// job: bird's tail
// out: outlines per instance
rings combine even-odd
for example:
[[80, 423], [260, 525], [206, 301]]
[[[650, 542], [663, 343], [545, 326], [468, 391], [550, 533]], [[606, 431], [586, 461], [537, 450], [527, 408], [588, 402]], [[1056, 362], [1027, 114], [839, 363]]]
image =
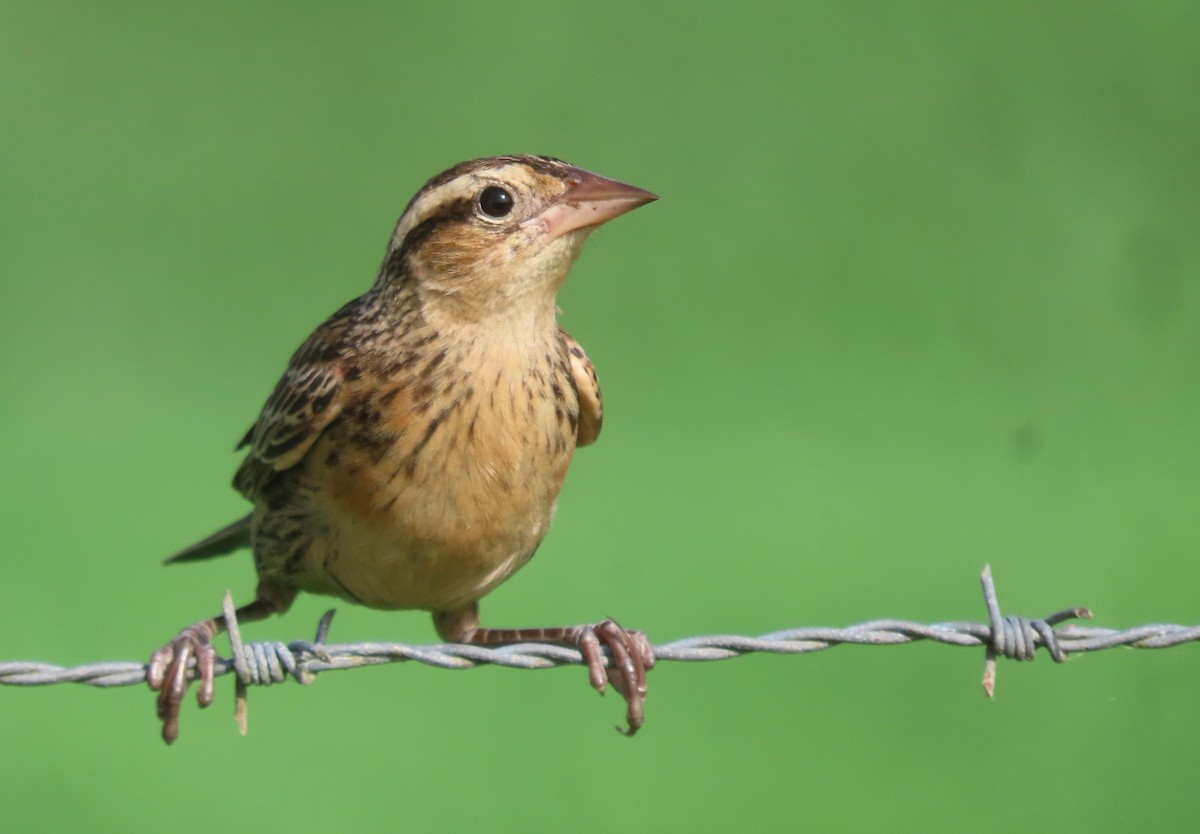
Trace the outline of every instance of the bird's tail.
[[225, 555], [239, 549], [251, 547], [250, 526], [252, 515], [248, 515], [215, 532], [202, 540], [182, 550], [165, 560], [165, 564], [194, 561]]

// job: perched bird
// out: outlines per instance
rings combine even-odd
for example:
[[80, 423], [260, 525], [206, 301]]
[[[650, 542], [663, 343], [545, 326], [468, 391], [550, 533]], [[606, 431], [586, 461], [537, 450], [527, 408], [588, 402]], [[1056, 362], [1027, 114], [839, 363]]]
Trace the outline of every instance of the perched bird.
[[[645, 637], [607, 620], [594, 626], [495, 630], [480, 626], [478, 601], [529, 560], [548, 530], [574, 449], [595, 442], [602, 426], [602, 401], [594, 368], [583, 349], [557, 322], [556, 294], [592, 229], [656, 198], [654, 194], [545, 156], [501, 156], [464, 162], [431, 179], [412, 199], [397, 224], [373, 288], [335, 312], [302, 344], [239, 447], [249, 449], [234, 479], [234, 487], [253, 504], [253, 511], [167, 561], [191, 561], [251, 547], [258, 575], [257, 599], [236, 611], [240, 622], [286, 612], [300, 591], [332, 595], [373, 608], [427, 610], [443, 640], [483, 644], [543, 640], [576, 645], [585, 657], [592, 686], [602, 692], [609, 682], [626, 698], [629, 734], [642, 725], [647, 671], [655, 659]], [[148, 674], [166, 742], [174, 741], [194, 659], [200, 705], [213, 701], [214, 637], [227, 626], [222, 615], [189, 626], [151, 657]]]

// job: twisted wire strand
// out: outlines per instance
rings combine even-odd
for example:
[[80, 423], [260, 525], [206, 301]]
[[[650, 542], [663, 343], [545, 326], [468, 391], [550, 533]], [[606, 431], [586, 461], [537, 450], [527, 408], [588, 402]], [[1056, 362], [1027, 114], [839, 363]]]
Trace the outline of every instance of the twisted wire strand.
[[[1044, 647], [1058, 663], [1073, 654], [1117, 648], [1162, 649], [1200, 640], [1200, 625], [1149, 624], [1121, 630], [1072, 624], [1056, 627], [1059, 622], [1072, 617], [1090, 618], [1090, 611], [1078, 607], [1040, 619], [1001, 616], [989, 567], [985, 567], [981, 580], [990, 623], [956, 622], [925, 624], [899, 619], [878, 619], [843, 628], [803, 627], [773, 632], [756, 637], [724, 634], [691, 637], [653, 646], [658, 662], [696, 662], [725, 660], [751, 653], [808, 654], [840, 645], [896, 645], [927, 641], [950, 646], [986, 648], [983, 686], [990, 697], [994, 692], [996, 657], [1030, 661], [1036, 648]], [[368, 642], [325, 644], [332, 610], [322, 618], [315, 641], [271, 642], [242, 642], [230, 597], [226, 594], [225, 607], [234, 658], [217, 660], [215, 675], [236, 674], [242, 698], [246, 686], [279, 683], [291, 678], [307, 685], [321, 672], [409, 661], [444, 669], [468, 669], [487, 664], [522, 669], [542, 669], [583, 663], [581, 653], [573, 647], [541, 643], [523, 643], [495, 647], [460, 644], [415, 645], [400, 643]], [[0, 685], [33, 686], [74, 683], [103, 688], [140, 684], [146, 680], [147, 663], [108, 662], [68, 667], [28, 661], [0, 661]]]

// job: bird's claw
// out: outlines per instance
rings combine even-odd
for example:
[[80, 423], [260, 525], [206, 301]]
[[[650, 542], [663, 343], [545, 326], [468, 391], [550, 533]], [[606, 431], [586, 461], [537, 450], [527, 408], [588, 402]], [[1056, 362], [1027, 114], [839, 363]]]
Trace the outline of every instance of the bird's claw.
[[194, 657], [196, 665], [195, 677], [200, 683], [196, 698], [202, 708], [213, 702], [215, 653], [211, 643], [217, 629], [211, 622], [206, 621], [185, 628], [167, 644], [153, 654], [148, 665], [147, 681], [151, 689], [159, 693], [157, 700], [157, 714], [162, 723], [162, 737], [166, 743], [171, 744], [178, 736], [180, 710], [191, 680], [189, 668]]
[[[647, 692], [646, 672], [655, 665], [655, 656], [649, 641], [642, 632], [628, 631], [610, 618], [597, 624], [575, 628], [572, 637], [582, 654], [589, 671], [591, 685], [602, 695], [610, 682], [627, 702], [627, 728], [617, 727], [618, 731], [628, 736], [634, 735], [644, 723], [644, 704]], [[606, 664], [601, 644], [609, 650], [612, 664]]]

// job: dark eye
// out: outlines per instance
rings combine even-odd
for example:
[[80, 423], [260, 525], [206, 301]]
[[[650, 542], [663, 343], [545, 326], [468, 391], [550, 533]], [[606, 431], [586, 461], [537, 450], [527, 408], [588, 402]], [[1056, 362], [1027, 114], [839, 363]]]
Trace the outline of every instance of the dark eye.
[[489, 186], [482, 191], [479, 197], [479, 205], [483, 212], [491, 217], [498, 218], [508, 215], [512, 211], [514, 202], [511, 194], [504, 189], [496, 186]]

